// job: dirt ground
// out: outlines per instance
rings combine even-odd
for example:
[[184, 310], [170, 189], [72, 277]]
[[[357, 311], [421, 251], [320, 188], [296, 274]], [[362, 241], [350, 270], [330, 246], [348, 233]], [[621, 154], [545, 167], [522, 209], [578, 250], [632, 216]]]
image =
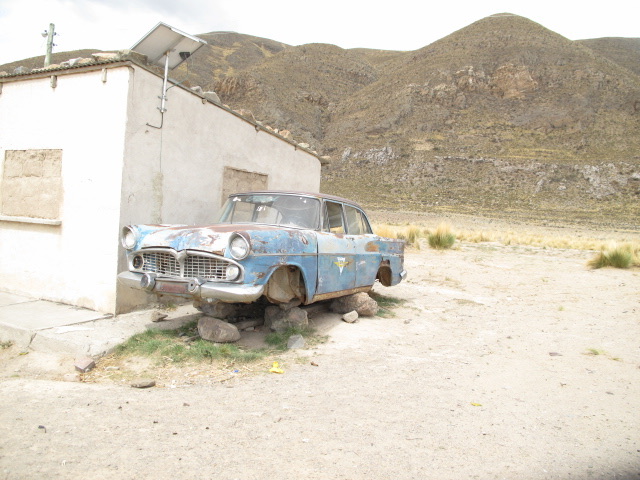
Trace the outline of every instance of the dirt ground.
[[61, 479], [175, 479], [179, 478], [264, 479], [640, 479], [640, 270], [587, 269], [590, 252], [485, 244], [464, 244], [452, 251], [412, 250], [405, 259], [410, 278], [396, 288], [375, 287], [378, 293], [406, 299], [393, 318], [364, 318], [353, 324], [342, 323], [335, 314], [316, 314], [312, 319], [327, 342], [278, 357], [285, 374], [268, 373], [267, 362], [243, 369], [236, 366], [175, 369], [153, 388], [140, 390], [106, 377], [96, 383], [60, 382], [61, 369], [72, 372], [65, 360], [4, 350], [0, 374], [0, 477], [4, 480], [52, 478]]

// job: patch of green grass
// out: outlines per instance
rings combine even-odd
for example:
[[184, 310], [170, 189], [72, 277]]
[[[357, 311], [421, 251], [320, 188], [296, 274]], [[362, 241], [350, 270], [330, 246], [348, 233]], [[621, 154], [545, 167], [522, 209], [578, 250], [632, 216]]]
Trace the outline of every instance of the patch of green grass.
[[613, 246], [602, 250], [593, 258], [588, 262], [588, 266], [594, 269], [606, 267], [611, 267], [625, 269], [629, 268], [639, 262], [632, 247], [628, 245], [624, 245], [622, 246]]
[[0, 349], [2, 349], [2, 350], [10, 348], [13, 344], [13, 342], [11, 341], [0, 341]]
[[283, 351], [287, 349], [287, 343], [290, 337], [294, 335], [302, 335], [307, 345], [315, 345], [319, 343], [323, 343], [327, 337], [316, 335], [314, 329], [308, 326], [303, 328], [297, 327], [288, 327], [284, 332], [270, 332], [265, 338], [265, 342], [276, 350], [281, 350]]
[[384, 318], [390, 318], [395, 317], [395, 312], [392, 310], [395, 308], [404, 305], [407, 300], [396, 297], [382, 295], [375, 292], [371, 292], [370, 295], [378, 304], [379, 310], [376, 316]]
[[117, 346], [114, 353], [118, 356], [138, 355], [159, 359], [169, 359], [174, 362], [197, 361], [229, 360], [240, 363], [248, 363], [264, 358], [268, 352], [261, 350], [255, 350], [247, 351], [233, 344], [217, 344], [198, 338], [197, 322], [192, 322], [175, 330], [161, 330], [151, 329], [133, 336], [123, 343]]
[[584, 353], [585, 355], [594, 356], [602, 356], [610, 359], [617, 362], [622, 362], [622, 359], [619, 357], [614, 357], [604, 350], [595, 348], [588, 348]]
[[598, 349], [594, 348], [588, 348], [586, 354], [594, 356], [603, 355], [607, 353], [603, 350]]

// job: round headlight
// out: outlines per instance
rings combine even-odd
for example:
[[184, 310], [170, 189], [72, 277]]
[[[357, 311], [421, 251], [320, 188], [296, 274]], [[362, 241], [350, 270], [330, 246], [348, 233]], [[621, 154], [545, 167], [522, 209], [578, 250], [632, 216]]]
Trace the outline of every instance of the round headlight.
[[250, 251], [250, 247], [248, 241], [243, 237], [239, 235], [235, 235], [231, 240], [229, 246], [231, 256], [237, 260], [242, 260], [248, 255]]
[[226, 280], [229, 281], [233, 281], [237, 279], [239, 277], [240, 273], [240, 268], [236, 265], [231, 264], [227, 266], [226, 271]]
[[121, 242], [124, 248], [128, 250], [133, 249], [137, 241], [137, 234], [131, 227], [127, 226], [123, 228], [121, 238]]
[[142, 268], [144, 264], [144, 260], [142, 256], [141, 255], [137, 255], [133, 257], [132, 261], [132, 265], [134, 269], [140, 269]]

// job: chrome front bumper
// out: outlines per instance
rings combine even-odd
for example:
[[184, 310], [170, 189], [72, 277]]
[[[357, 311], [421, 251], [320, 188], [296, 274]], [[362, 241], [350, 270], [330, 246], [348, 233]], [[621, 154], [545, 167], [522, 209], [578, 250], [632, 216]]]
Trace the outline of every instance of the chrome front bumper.
[[126, 271], [118, 274], [118, 281], [123, 285], [153, 293], [186, 297], [191, 297], [195, 299], [216, 300], [228, 303], [250, 303], [258, 299], [263, 293], [265, 285], [255, 285], [233, 284], [210, 282], [200, 283], [194, 279], [187, 279], [168, 277], [158, 277], [151, 274], [145, 274]]

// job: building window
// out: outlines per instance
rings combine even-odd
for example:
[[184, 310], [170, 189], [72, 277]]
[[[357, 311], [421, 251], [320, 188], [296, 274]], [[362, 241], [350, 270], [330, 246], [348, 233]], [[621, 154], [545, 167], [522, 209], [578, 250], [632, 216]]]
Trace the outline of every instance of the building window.
[[230, 194], [242, 192], [266, 190], [268, 189], [268, 175], [252, 172], [236, 169], [229, 167], [225, 167], [224, 170], [222, 200], [223, 205]]
[[62, 156], [62, 150], [9, 150], [5, 151], [4, 165], [2, 170], [0, 208], [1, 215], [7, 216], [24, 217], [55, 220], [59, 218], [62, 201], [62, 180], [61, 176]]

